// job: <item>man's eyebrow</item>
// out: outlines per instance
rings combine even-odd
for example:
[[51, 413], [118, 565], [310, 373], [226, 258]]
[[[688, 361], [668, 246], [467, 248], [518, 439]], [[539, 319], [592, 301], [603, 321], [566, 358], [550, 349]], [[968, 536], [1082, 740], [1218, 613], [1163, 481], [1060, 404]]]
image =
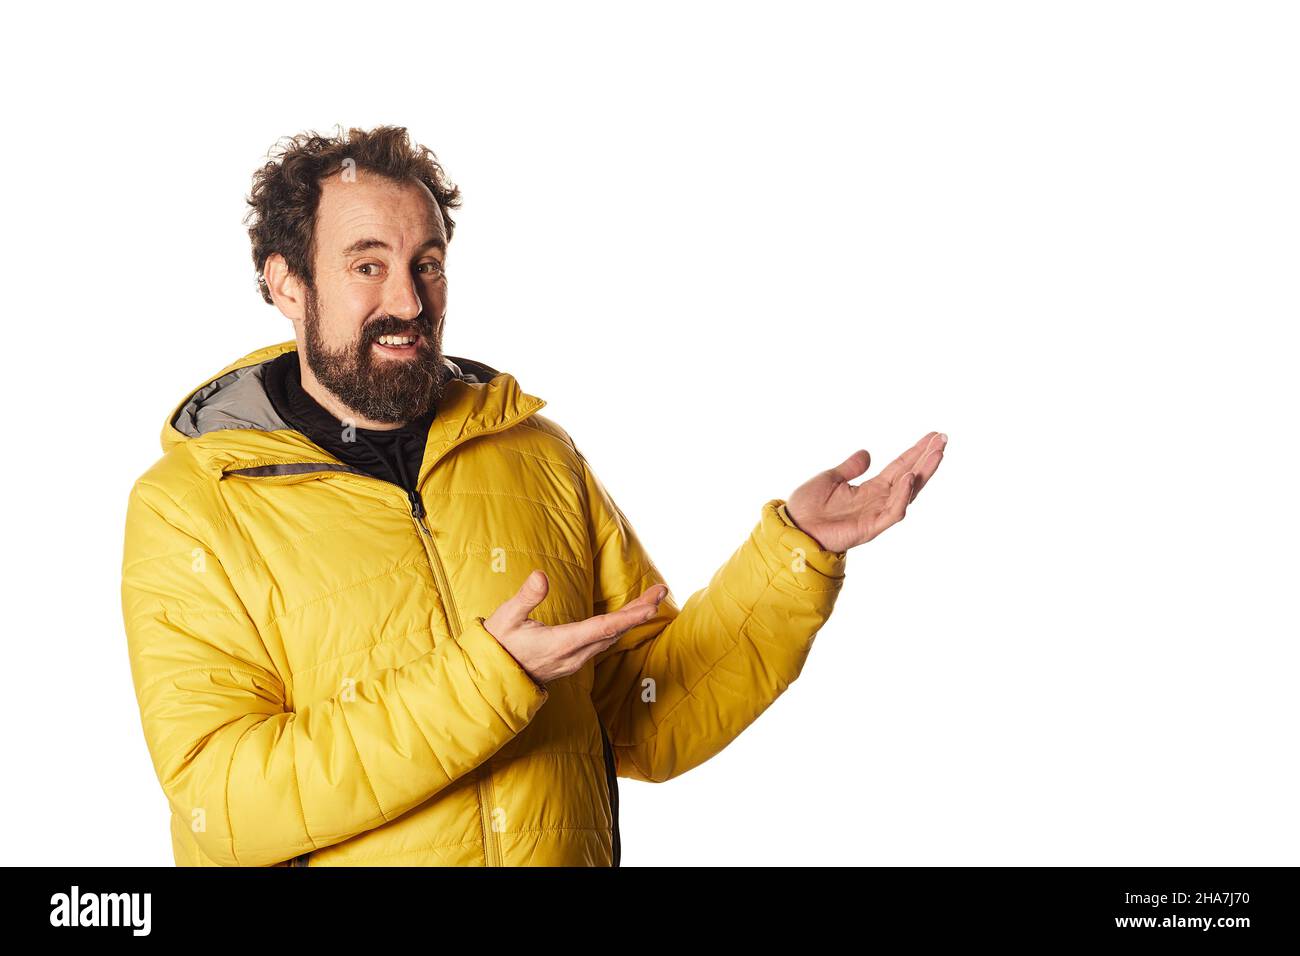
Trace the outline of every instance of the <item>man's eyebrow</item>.
[[[367, 237], [355, 241], [343, 251], [344, 257], [349, 256], [372, 249], [379, 248], [390, 251], [392, 246], [377, 238]], [[431, 237], [420, 246], [417, 251], [422, 251], [432, 247], [437, 249], [445, 254], [446, 250], [446, 243], [440, 237]]]

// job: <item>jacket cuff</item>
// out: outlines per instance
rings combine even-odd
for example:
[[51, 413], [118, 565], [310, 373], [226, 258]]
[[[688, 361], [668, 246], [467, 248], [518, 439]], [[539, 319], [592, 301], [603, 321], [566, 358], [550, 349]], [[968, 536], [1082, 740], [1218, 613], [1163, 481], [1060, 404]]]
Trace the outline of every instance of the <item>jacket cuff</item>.
[[772, 499], [763, 506], [760, 527], [766, 540], [775, 544], [775, 557], [796, 572], [794, 578], [808, 588], [819, 589], [826, 587], [828, 579], [839, 581], [845, 577], [847, 551], [827, 551], [810, 535], [797, 527], [789, 515], [783, 499]]
[[485, 617], [474, 618], [457, 639], [457, 643], [468, 660], [480, 685], [489, 685], [485, 690], [485, 696], [490, 696], [489, 689], [494, 689], [501, 704], [505, 709], [502, 715], [517, 723], [516, 729], [522, 729], [549, 697], [548, 689], [536, 681], [485, 627]]

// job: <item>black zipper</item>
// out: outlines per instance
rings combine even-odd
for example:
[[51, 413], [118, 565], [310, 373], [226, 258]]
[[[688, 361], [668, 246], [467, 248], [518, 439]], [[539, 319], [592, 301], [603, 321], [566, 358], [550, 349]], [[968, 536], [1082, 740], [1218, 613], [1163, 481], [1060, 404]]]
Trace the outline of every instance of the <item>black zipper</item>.
[[618, 789], [616, 767], [613, 750], [602, 722], [598, 719], [601, 733], [612, 818], [612, 867], [620, 867], [621, 843], [619, 827], [618, 798]]

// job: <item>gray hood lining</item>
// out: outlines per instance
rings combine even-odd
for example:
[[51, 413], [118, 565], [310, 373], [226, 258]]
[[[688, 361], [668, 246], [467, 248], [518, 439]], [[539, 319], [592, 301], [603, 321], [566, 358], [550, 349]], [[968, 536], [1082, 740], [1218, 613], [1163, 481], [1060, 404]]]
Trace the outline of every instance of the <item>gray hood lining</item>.
[[218, 378], [195, 392], [177, 414], [172, 424], [180, 433], [192, 438], [223, 429], [281, 430], [290, 427], [276, 412], [266, 392], [263, 382], [264, 363], [234, 370]]

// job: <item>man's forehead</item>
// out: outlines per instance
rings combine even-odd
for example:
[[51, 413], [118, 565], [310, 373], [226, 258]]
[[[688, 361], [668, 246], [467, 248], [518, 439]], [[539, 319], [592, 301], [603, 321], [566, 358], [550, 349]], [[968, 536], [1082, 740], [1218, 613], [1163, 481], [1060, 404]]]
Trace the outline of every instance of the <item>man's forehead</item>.
[[317, 234], [329, 236], [329, 245], [340, 251], [367, 239], [377, 239], [390, 246], [405, 243], [424, 244], [428, 239], [445, 249], [447, 239], [444, 220], [436, 201], [426, 185], [414, 180], [399, 183], [358, 169], [355, 180], [346, 180], [337, 174], [322, 181], [322, 189], [317, 214]]

